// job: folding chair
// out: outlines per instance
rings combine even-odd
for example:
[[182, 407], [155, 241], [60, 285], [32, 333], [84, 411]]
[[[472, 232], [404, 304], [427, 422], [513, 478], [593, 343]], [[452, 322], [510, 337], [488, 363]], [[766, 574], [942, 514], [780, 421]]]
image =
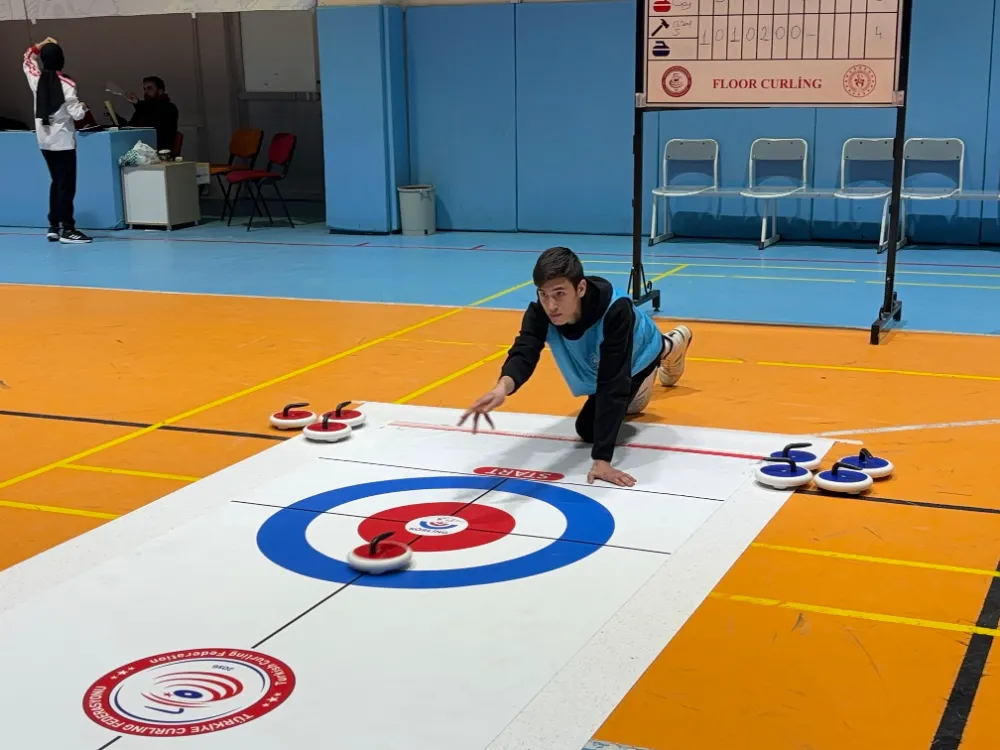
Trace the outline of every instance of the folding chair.
[[[741, 196], [764, 201], [759, 249], [763, 250], [778, 241], [780, 237], [776, 231], [777, 201], [782, 198], [806, 191], [808, 145], [804, 139], [774, 139], [764, 138], [753, 141], [750, 151], [748, 187], [740, 192]], [[769, 178], [792, 181], [792, 185], [775, 185], [762, 183]], [[771, 209], [771, 234], [767, 234], [767, 219], [769, 205]]]
[[[961, 192], [964, 184], [964, 168], [965, 146], [962, 140], [954, 138], [911, 138], [904, 142], [903, 185], [901, 196], [901, 216], [903, 202], [907, 200], [918, 200], [922, 201], [956, 199]], [[914, 176], [931, 176], [942, 177], [951, 184], [936, 187], [918, 187], [912, 186]], [[902, 231], [900, 248], [909, 242]]]
[[[670, 198], [693, 196], [718, 189], [718, 165], [719, 147], [717, 141], [710, 139], [693, 140], [679, 139], [671, 139], [665, 144], [662, 163], [661, 185], [652, 191], [652, 222], [649, 242], [650, 246], [669, 239], [674, 236], [670, 229]], [[673, 175], [697, 175], [710, 179], [710, 184], [692, 185], [670, 184], [671, 175], [670, 164], [674, 165]], [[658, 209], [661, 197], [664, 204], [664, 233], [658, 235]], [[710, 167], [710, 171], [689, 168], [695, 164]]]
[[[233, 203], [234, 207], [238, 200], [242, 186], [246, 184], [254, 203], [253, 211], [247, 225], [247, 231], [251, 229], [252, 223], [261, 205], [267, 215], [271, 226], [274, 223], [262, 191], [263, 185], [269, 185], [273, 187], [281, 203], [290, 226], [295, 227], [277, 184], [287, 176], [296, 145], [297, 137], [289, 133], [276, 133], [272, 138], [268, 152], [268, 162], [265, 170], [242, 170], [230, 172], [227, 176], [227, 182], [238, 187]], [[231, 224], [233, 211], [230, 215], [227, 225]], [[256, 187], [256, 196], [253, 192]]]
[[[888, 247], [887, 235], [887, 225], [892, 186], [893, 138], [852, 138], [845, 141], [842, 150], [842, 157], [840, 171], [840, 188], [833, 194], [837, 198], [851, 200], [884, 200], [880, 231], [878, 252], [884, 251]], [[905, 219], [901, 212], [901, 226], [905, 227]], [[877, 164], [881, 164], [883, 172], [878, 171]], [[887, 165], [889, 174], [883, 173]], [[859, 185], [858, 182], [867, 182], [867, 185]]]
[[[226, 217], [227, 211], [233, 210], [234, 206], [230, 204], [229, 198], [232, 185], [223, 179], [228, 174], [239, 169], [253, 169], [262, 146], [264, 133], [261, 129], [253, 128], [239, 128], [232, 134], [229, 147], [230, 154], [227, 164], [210, 164], [209, 174], [216, 177], [224, 198], [224, 206], [220, 217], [220, 221]], [[242, 159], [247, 162], [243, 165], [236, 165], [236, 159]]]

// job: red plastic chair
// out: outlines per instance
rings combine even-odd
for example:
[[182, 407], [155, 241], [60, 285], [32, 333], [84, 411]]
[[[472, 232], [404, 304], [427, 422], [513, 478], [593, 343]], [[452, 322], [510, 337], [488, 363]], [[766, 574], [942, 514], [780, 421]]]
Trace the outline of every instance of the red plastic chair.
[[[262, 204], [272, 227], [274, 223], [262, 191], [264, 185], [272, 186], [280, 201], [290, 226], [295, 227], [277, 184], [287, 176], [298, 137], [289, 133], [276, 133], [271, 140], [268, 151], [268, 162], [264, 170], [253, 169], [232, 171], [225, 176], [230, 185], [237, 185], [237, 191], [232, 204], [236, 205], [244, 184], [247, 186], [254, 203], [253, 211], [247, 225], [248, 232]], [[233, 211], [231, 211], [227, 225], [231, 225]]]

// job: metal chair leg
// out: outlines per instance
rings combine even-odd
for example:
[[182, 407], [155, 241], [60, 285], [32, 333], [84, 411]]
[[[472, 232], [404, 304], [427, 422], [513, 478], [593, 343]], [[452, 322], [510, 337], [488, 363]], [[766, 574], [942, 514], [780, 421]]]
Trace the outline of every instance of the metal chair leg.
[[290, 226], [294, 228], [294, 224], [291, 217], [286, 204], [285, 200], [281, 194], [277, 184], [277, 182], [272, 183], [275, 191], [278, 196], [282, 206], [285, 214]]

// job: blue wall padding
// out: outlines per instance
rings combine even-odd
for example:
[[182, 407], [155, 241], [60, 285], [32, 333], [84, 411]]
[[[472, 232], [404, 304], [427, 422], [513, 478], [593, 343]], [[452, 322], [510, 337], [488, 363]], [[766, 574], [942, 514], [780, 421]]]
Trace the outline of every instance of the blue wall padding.
[[515, 231], [517, 227], [517, 171], [514, 45], [514, 5], [412, 7], [406, 11], [408, 85], [410, 105], [410, 136], [413, 181], [435, 185], [437, 197], [437, 224], [441, 229]]

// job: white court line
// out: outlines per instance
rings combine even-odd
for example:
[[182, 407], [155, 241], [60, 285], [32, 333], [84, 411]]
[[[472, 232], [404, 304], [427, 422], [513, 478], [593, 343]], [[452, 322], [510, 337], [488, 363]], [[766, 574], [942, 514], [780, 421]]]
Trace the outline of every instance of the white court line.
[[924, 430], [996, 425], [1000, 423], [1000, 419], [989, 419], [955, 422], [950, 422], [910, 425], [904, 425], [876, 428], [871, 428], [841, 431], [835, 431], [819, 433], [818, 436], [832, 438], [850, 435], [875, 434]]

